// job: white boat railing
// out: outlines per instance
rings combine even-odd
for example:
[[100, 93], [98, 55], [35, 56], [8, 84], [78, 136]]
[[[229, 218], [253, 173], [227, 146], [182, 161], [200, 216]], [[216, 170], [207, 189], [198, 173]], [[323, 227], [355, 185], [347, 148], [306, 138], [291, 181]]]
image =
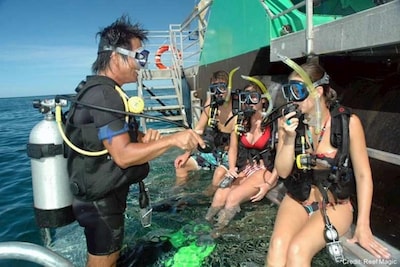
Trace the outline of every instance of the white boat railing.
[[[201, 50], [207, 25], [209, 10], [212, 1], [208, 0], [200, 0], [191, 13], [181, 24], [170, 24], [168, 30], [164, 31], [148, 31], [148, 39], [145, 43], [146, 49], [150, 51], [150, 55], [148, 63], [148, 69], [144, 69], [139, 72], [137, 86], [138, 96], [145, 100], [146, 111], [157, 111], [163, 115], [166, 119], [180, 121], [188, 127], [188, 120], [190, 124], [197, 121], [197, 115], [194, 119], [192, 114], [198, 114], [192, 110], [195, 105], [191, 102], [197, 102], [197, 98], [194, 93], [197, 89], [197, 73], [200, 60]], [[158, 95], [162, 93], [153, 90], [174, 89], [174, 92], [169, 95]], [[141, 124], [143, 132], [147, 130], [146, 122], [150, 122], [150, 119], [141, 118]], [[170, 128], [166, 129], [162, 129], [169, 132]], [[186, 78], [183, 85], [183, 77]]]
[[285, 15], [301, 7], [305, 6], [306, 8], [306, 12], [305, 35], [305, 49], [306, 47], [305, 55], [308, 56], [312, 55], [314, 53], [313, 48], [313, 38], [314, 40], [313, 30], [314, 26], [313, 21], [313, 0], [307, 0], [300, 2], [297, 4], [287, 9], [282, 11], [281, 13], [274, 15], [267, 5], [264, 1], [265, 0], [261, 0], [261, 3], [271, 20], [273, 20]]
[[[198, 65], [202, 46], [203, 45], [204, 35], [206, 31], [210, 5], [212, 4], [212, 0], [201, 0], [188, 17], [180, 24], [171, 24], [168, 30], [162, 31], [149, 31], [148, 40], [146, 47], [154, 56], [157, 50], [157, 49], [164, 45], [169, 45], [171, 49], [163, 54], [162, 61], [165, 66], [171, 66], [175, 67], [174, 61], [177, 60], [177, 64], [183, 68], [187, 68], [196, 65]], [[150, 57], [149, 68], [156, 68], [155, 63]]]
[[13, 241], [9, 242], [0, 242], [0, 259], [10, 259], [23, 260], [33, 262], [44, 266], [53, 267], [73, 267], [72, 263], [58, 254], [44, 247], [32, 243]]

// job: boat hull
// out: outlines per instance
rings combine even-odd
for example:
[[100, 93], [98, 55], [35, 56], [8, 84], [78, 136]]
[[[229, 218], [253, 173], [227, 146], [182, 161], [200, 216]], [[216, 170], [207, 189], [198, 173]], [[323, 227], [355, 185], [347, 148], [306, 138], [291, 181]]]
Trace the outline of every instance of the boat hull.
[[[400, 78], [400, 74], [397, 70], [397, 64], [387, 64], [387, 62], [397, 62], [388, 55], [381, 57], [354, 57], [338, 55], [319, 56], [320, 63], [324, 66], [334, 82], [333, 86], [337, 92], [342, 104], [351, 108], [353, 112], [359, 116], [364, 127], [366, 139], [374, 182], [374, 195], [371, 214], [371, 222], [374, 234], [395, 247], [400, 249], [400, 228], [397, 223], [400, 219], [400, 200], [396, 191], [400, 186], [400, 106], [398, 102], [400, 98], [400, 87], [397, 82]], [[283, 63], [269, 63], [269, 48], [265, 47], [258, 50], [217, 62], [199, 67], [199, 88], [207, 88], [209, 78], [214, 71], [222, 69], [228, 71], [240, 65], [238, 73], [233, 79], [233, 88], [242, 88], [247, 81], [240, 78], [240, 74], [259, 77], [264, 81], [275, 83], [273, 87], [274, 105], [278, 106], [284, 103], [280, 90], [276, 88], [276, 82], [285, 82], [290, 71]], [[198, 94], [203, 97], [207, 94], [204, 89]], [[302, 63], [306, 59], [300, 59], [297, 63]]]

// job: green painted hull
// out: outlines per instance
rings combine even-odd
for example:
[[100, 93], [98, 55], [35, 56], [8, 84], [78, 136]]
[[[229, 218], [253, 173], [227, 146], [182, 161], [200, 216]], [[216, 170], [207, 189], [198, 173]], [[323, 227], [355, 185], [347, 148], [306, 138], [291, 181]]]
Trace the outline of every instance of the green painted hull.
[[[253, 51], [257, 51], [260, 47], [269, 47], [271, 39], [279, 37], [283, 34], [281, 29], [285, 25], [289, 25], [294, 32], [305, 29], [306, 17], [304, 11], [304, 7], [293, 11], [287, 15], [271, 21], [261, 2], [254, 0], [231, 0], [228, 5], [226, 0], [213, 0], [211, 7], [211, 12], [209, 16], [205, 39], [200, 58], [200, 66], [204, 66], [224, 60], [230, 59]], [[336, 0], [334, 1], [323, 1], [319, 6], [315, 7], [313, 19], [314, 25], [319, 25], [339, 19], [347, 15], [352, 14], [373, 7], [374, 5], [372, 0], [349, 0], [345, 1]], [[264, 0], [274, 14], [277, 14], [288, 8], [301, 1], [279, 0]]]
[[231, 4], [226, 5], [226, 1], [217, 0], [213, 2], [210, 16], [208, 22], [207, 31], [205, 36], [205, 40], [200, 59], [200, 65], [206, 65], [247, 53], [269, 45], [269, 21], [259, 1], [239, 0], [230, 1]]

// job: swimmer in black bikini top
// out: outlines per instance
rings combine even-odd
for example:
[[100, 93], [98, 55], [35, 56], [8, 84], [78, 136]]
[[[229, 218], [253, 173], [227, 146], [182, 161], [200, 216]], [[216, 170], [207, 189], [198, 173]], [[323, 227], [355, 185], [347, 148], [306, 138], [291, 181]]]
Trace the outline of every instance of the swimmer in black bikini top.
[[[266, 266], [310, 266], [314, 256], [327, 245], [326, 237], [322, 233], [326, 224], [325, 215], [329, 214], [330, 223], [335, 226], [338, 238], [348, 231], [353, 221], [353, 211], [350, 203], [326, 206], [326, 214], [317, 212], [311, 213], [305, 212], [303, 205], [297, 200], [287, 194], [280, 204], [269, 246]], [[317, 144], [312, 150], [314, 155], [325, 154], [328, 158], [328, 152], [337, 151], [330, 142], [331, 122], [332, 113], [329, 108], [336, 99], [336, 92], [329, 86], [329, 78], [322, 67], [314, 62], [309, 62], [300, 67], [313, 83], [314, 94], [310, 94], [303, 77], [295, 71], [289, 76], [289, 83], [283, 86], [283, 92], [286, 98], [298, 105], [298, 109], [309, 118], [314, 119], [307, 122], [315, 125], [308, 125], [311, 135], [312, 144]], [[373, 188], [372, 178], [366, 146], [364, 131], [359, 118], [351, 113], [349, 120], [349, 154], [354, 170], [354, 174], [357, 185], [358, 214], [354, 237], [347, 242], [357, 242], [377, 258], [390, 258], [387, 248], [383, 247], [373, 236], [369, 222]], [[309, 184], [315, 175], [326, 170], [313, 169], [308, 173], [308, 166], [299, 158], [301, 170], [297, 172], [292, 171], [297, 167], [296, 143], [297, 129], [301, 127], [301, 121], [294, 116], [296, 112], [291, 112], [280, 119], [280, 127], [275, 165], [278, 175], [283, 179], [287, 179], [295, 173], [304, 173]], [[304, 199], [308, 205], [315, 206], [312, 202], [325, 203], [320, 191], [314, 185]], [[316, 126], [325, 124], [325, 130], [322, 137]], [[326, 162], [326, 158], [318, 160], [318, 164]], [[307, 154], [305, 150], [299, 154]], [[316, 118], [320, 119], [319, 123]]]
[[[176, 186], [178, 187], [186, 183], [189, 177], [189, 172], [204, 169], [213, 170], [221, 164], [228, 166], [227, 148], [229, 147], [230, 135], [234, 128], [235, 120], [231, 120], [226, 125], [226, 123], [232, 116], [232, 103], [230, 99], [224, 103], [224, 100], [227, 98], [228, 90], [229, 75], [226, 71], [220, 70], [213, 73], [210, 79], [209, 92], [207, 99], [204, 104], [204, 108], [201, 114], [198, 122], [195, 128], [196, 132], [203, 135], [202, 137], [206, 139], [208, 138], [204, 135], [209, 135], [213, 142], [211, 151], [204, 153], [197, 151], [194, 154], [187, 152], [177, 157], [174, 162], [176, 177]], [[212, 99], [211, 95], [218, 95], [217, 100], [222, 100], [221, 105], [218, 105], [212, 118], [210, 118]], [[214, 128], [208, 127], [210, 120], [212, 119], [215, 126]], [[223, 177], [223, 175], [214, 178], [218, 184]], [[214, 193], [212, 184], [210, 187], [211, 194]]]

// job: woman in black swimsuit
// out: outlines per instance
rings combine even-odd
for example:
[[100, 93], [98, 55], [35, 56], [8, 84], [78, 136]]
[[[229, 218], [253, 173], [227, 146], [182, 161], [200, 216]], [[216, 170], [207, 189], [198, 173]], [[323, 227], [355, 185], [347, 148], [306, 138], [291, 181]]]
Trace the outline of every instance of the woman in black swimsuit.
[[[317, 63], [307, 63], [301, 66], [309, 77], [318, 96], [317, 98], [309, 93], [303, 78], [298, 73], [294, 72], [289, 76], [289, 83], [283, 86], [283, 92], [288, 101], [293, 101], [309, 121], [304, 122], [298, 118], [294, 112], [285, 115], [280, 121], [279, 140], [275, 162], [275, 167], [280, 177], [284, 178], [288, 191], [280, 205], [269, 247], [267, 258], [267, 266], [310, 266], [313, 257], [328, 244], [324, 237], [326, 221], [323, 216], [325, 211], [340, 237], [348, 231], [353, 221], [353, 207], [349, 200], [349, 193], [357, 193], [358, 211], [358, 218], [353, 238], [349, 242], [357, 242], [377, 258], [390, 258], [388, 250], [375, 240], [370, 227], [370, 210], [372, 198], [373, 185], [363, 128], [359, 118], [354, 114], [349, 114], [348, 127], [349, 153], [353, 171], [348, 173], [349, 179], [355, 179], [356, 189], [352, 192], [345, 190], [350, 189], [350, 183], [342, 187], [340, 193], [332, 186], [334, 182], [329, 174], [333, 171], [332, 161], [339, 152], [331, 143], [330, 139], [333, 113], [329, 110], [336, 97], [336, 93], [329, 85], [329, 77]], [[302, 155], [309, 155], [312, 163], [310, 167], [302, 165], [301, 160], [294, 161], [302, 156], [296, 152], [296, 139], [302, 127], [306, 129], [301, 134]], [[321, 187], [321, 180], [330, 181], [329, 185]], [[322, 126], [319, 130], [318, 125]]]

